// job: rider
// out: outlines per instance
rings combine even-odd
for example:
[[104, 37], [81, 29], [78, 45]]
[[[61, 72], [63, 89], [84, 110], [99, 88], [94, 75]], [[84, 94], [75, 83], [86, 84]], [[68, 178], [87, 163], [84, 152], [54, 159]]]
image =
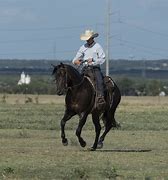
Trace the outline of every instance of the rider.
[[[100, 44], [95, 42], [94, 38], [98, 37], [99, 34], [94, 32], [93, 30], [86, 30], [85, 33], [80, 36], [80, 38], [82, 41], [86, 41], [86, 43], [85, 44], [81, 46], [72, 62], [74, 64], [80, 66], [81, 64], [84, 66], [83, 69], [83, 73], [87, 76], [90, 68], [94, 74], [96, 81], [96, 91], [97, 91], [96, 95], [97, 99], [97, 103], [103, 105], [105, 104], [104, 95], [104, 87], [103, 76], [100, 67], [100, 65], [104, 63], [105, 61], [105, 54]], [[93, 80], [92, 77], [91, 79]]]

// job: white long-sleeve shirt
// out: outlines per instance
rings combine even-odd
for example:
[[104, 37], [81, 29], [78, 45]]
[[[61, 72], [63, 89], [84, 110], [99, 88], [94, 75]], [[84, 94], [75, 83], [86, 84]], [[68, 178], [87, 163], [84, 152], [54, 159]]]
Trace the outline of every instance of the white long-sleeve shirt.
[[78, 51], [72, 62], [74, 65], [74, 61], [78, 59], [80, 59], [84, 61], [85, 60], [92, 58], [93, 60], [92, 66], [93, 65], [100, 65], [104, 63], [105, 61], [105, 54], [102, 48], [99, 43], [96, 43], [96, 42], [90, 47], [88, 47], [87, 43], [81, 46]]

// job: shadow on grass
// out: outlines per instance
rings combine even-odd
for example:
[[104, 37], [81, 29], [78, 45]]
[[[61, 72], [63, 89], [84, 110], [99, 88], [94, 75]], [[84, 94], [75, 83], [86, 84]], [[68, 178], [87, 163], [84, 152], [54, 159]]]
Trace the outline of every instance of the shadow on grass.
[[100, 150], [96, 150], [99, 152], [149, 152], [153, 150], [150, 149], [104, 149]]
[[[96, 152], [150, 152], [153, 150], [149, 149], [97, 149]], [[90, 151], [86, 149], [85, 150], [81, 150], [81, 151], [88, 152]]]

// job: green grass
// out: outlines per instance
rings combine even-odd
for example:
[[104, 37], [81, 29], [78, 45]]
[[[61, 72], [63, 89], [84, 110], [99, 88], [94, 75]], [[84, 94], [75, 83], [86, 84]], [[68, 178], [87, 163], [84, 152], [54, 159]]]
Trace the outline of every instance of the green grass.
[[[168, 136], [168, 132], [138, 131], [111, 131], [107, 137], [103, 151], [89, 152], [85, 149], [84, 150], [77, 145], [71, 144], [71, 139], [74, 135], [72, 131], [67, 131], [68, 136], [70, 141], [70, 145], [66, 147], [62, 146], [60, 141], [59, 132], [46, 130], [26, 130], [26, 137], [22, 135], [22, 130], [1, 130], [0, 133], [1, 140], [0, 155], [0, 176], [6, 176], [7, 178], [20, 179], [71, 179], [75, 178], [78, 179], [80, 175], [92, 179], [103, 179], [113, 176], [119, 177], [125, 179], [141, 179], [146, 177], [155, 178], [166, 178], [168, 175], [168, 171], [167, 167], [168, 161], [167, 157], [168, 147], [166, 140]], [[151, 149], [151, 152], [115, 152], [114, 149]], [[84, 131], [83, 135], [87, 141], [89, 147], [93, 141], [94, 133], [93, 131]]]
[[[0, 103], [0, 179], [50, 179], [110, 179], [168, 179], [168, 145], [167, 141], [168, 137], [168, 123], [167, 119], [168, 111], [168, 98], [161, 99], [150, 97], [143, 98], [127, 97], [123, 97], [120, 105], [116, 113], [116, 117], [120, 122], [122, 126], [120, 130], [114, 130], [110, 131], [105, 140], [103, 149], [95, 152], [86, 151], [92, 145], [95, 135], [93, 125], [89, 116], [87, 123], [82, 132], [82, 135], [87, 143], [87, 147], [83, 149], [79, 145], [75, 133], [78, 122], [78, 116], [67, 123], [66, 130], [66, 134], [69, 141], [69, 146], [65, 147], [61, 144], [59, 123], [64, 111], [63, 98], [51, 96], [41, 96], [39, 99], [39, 104], [32, 103], [24, 104], [23, 97], [18, 97], [20, 103], [15, 103], [14, 96], [8, 96], [7, 103]], [[125, 150], [137, 150], [137, 152], [125, 152]], [[148, 152], [138, 152], [138, 150], [152, 150]]]

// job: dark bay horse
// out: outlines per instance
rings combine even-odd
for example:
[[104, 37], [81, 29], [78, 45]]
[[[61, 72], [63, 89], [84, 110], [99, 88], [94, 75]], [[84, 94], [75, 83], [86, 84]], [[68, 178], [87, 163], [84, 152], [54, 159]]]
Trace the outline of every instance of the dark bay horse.
[[[76, 135], [78, 138], [79, 142], [82, 147], [86, 147], [86, 143], [81, 136], [81, 132], [84, 125], [89, 114], [92, 114], [92, 120], [95, 127], [96, 136], [93, 145], [89, 150], [96, 150], [96, 148], [102, 148], [104, 139], [106, 135], [112, 127], [117, 127], [118, 123], [115, 120], [114, 115], [117, 107], [120, 102], [121, 96], [120, 92], [117, 86], [110, 77], [108, 78], [113, 88], [107, 90], [105, 100], [106, 98], [106, 105], [103, 109], [99, 109], [95, 104], [95, 99], [96, 95], [95, 88], [91, 80], [87, 77], [80, 74], [73, 66], [61, 63], [60, 65], [54, 66], [53, 74], [55, 79], [56, 85], [56, 91], [57, 95], [61, 95], [66, 94], [65, 99], [65, 113], [60, 123], [61, 127], [61, 136], [63, 145], [68, 145], [68, 141], [65, 135], [65, 131], [64, 130], [66, 122], [71, 119], [74, 115], [79, 115], [79, 122], [78, 126], [76, 130]], [[104, 123], [105, 129], [101, 137], [99, 139], [101, 128], [100, 119], [101, 114]]]

